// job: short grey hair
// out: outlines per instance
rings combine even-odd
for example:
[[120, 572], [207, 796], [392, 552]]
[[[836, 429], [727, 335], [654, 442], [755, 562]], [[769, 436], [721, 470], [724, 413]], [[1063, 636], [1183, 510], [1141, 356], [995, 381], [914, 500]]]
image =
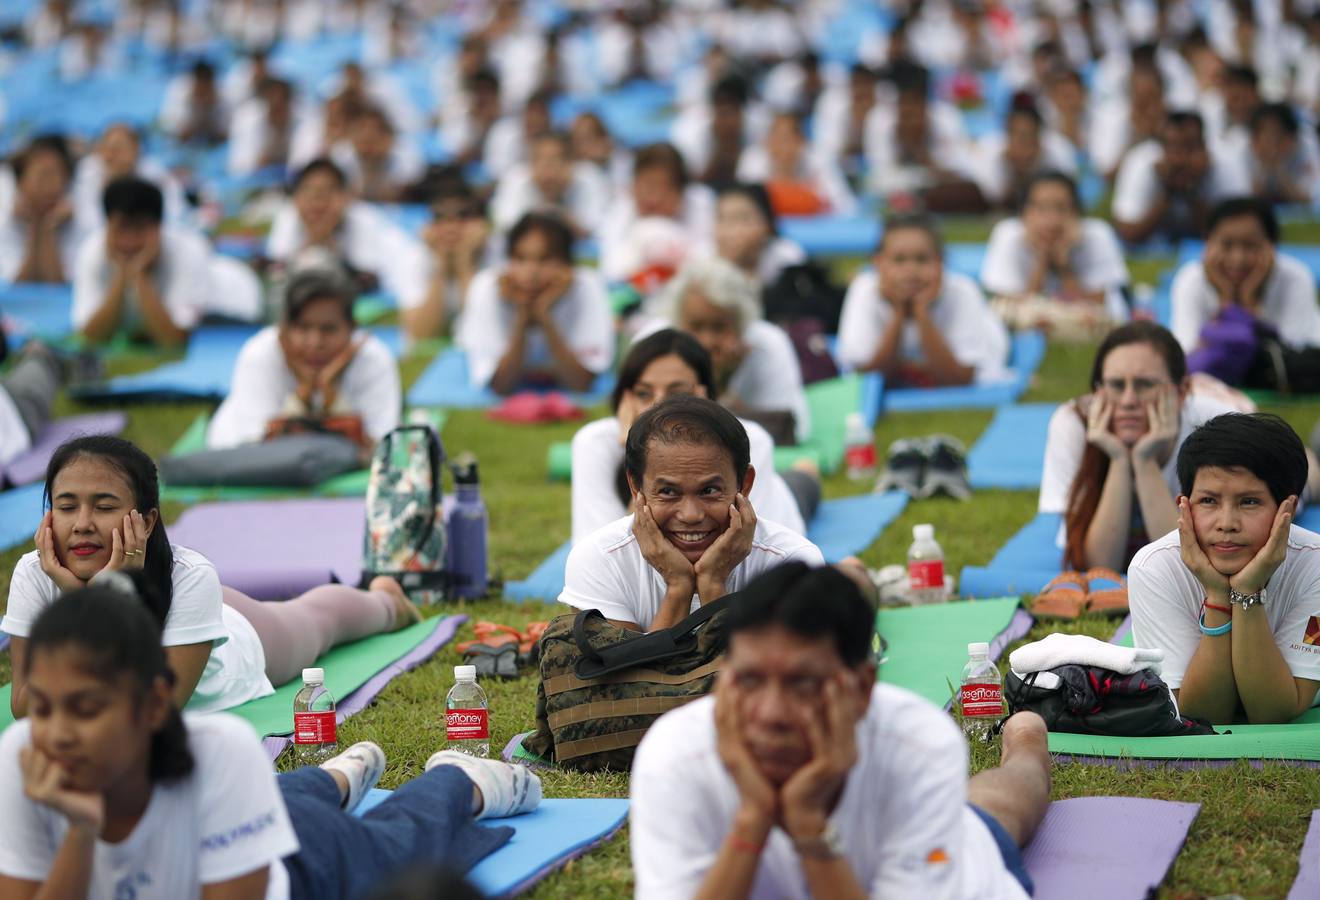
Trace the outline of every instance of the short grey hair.
[[661, 307], [664, 317], [677, 326], [681, 319], [682, 305], [689, 291], [695, 288], [713, 305], [736, 311], [740, 333], [745, 330], [754, 322], [764, 318], [757, 283], [729, 261], [717, 256], [706, 256], [686, 263], [667, 285]]

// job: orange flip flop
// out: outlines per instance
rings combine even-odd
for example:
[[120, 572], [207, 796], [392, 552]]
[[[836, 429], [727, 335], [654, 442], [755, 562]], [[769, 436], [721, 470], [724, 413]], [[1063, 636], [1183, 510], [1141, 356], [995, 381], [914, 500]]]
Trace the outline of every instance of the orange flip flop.
[[1076, 620], [1087, 607], [1086, 579], [1081, 573], [1074, 571], [1067, 571], [1053, 578], [1030, 604], [1030, 611], [1037, 619]]
[[1088, 611], [1108, 615], [1120, 616], [1127, 615], [1129, 611], [1128, 591], [1122, 575], [1112, 569], [1104, 567], [1097, 567], [1088, 570], [1084, 575], [1085, 583], [1087, 587]]

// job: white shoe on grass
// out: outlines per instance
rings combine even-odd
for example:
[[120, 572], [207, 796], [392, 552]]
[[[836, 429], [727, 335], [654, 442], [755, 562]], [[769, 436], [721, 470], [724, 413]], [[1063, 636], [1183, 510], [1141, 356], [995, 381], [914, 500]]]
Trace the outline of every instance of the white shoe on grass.
[[499, 760], [478, 758], [453, 750], [444, 750], [434, 753], [427, 761], [424, 769], [428, 771], [439, 765], [452, 765], [458, 767], [470, 778], [483, 797], [482, 809], [475, 815], [478, 819], [504, 817], [522, 814], [533, 810], [542, 798], [542, 787], [539, 777], [523, 765], [513, 765]]
[[321, 769], [338, 772], [344, 776], [348, 785], [348, 792], [342, 807], [349, 812], [355, 809], [362, 799], [378, 782], [386, 766], [386, 757], [384, 752], [375, 742], [363, 741], [353, 745], [346, 750], [320, 764]]

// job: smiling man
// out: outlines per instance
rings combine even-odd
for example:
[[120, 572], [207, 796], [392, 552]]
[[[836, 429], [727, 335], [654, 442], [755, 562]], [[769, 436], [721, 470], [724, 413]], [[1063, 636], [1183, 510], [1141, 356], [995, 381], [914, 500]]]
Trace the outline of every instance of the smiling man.
[[757, 474], [749, 463], [749, 442], [745, 431], [738, 419], [714, 401], [694, 396], [677, 396], [652, 407], [637, 418], [626, 439], [625, 466], [635, 512], [606, 525], [575, 544], [567, 562], [565, 585], [559, 601], [580, 609], [599, 609], [608, 619], [623, 627], [645, 632], [671, 627], [701, 606], [741, 588], [762, 571], [791, 560], [822, 564], [821, 552], [803, 537], [778, 524], [758, 519], [747, 497]]
[[1292, 524], [1299, 496], [1308, 478], [1304, 445], [1286, 421], [1267, 414], [1227, 414], [1213, 418], [1189, 435], [1179, 452], [1177, 466], [1181, 490], [1178, 529], [1140, 550], [1128, 570], [1135, 645], [1165, 650], [1162, 677], [1176, 693], [1182, 712], [1219, 724], [1244, 719], [1255, 724], [1292, 721], [1313, 705], [1320, 681], [1320, 536]]

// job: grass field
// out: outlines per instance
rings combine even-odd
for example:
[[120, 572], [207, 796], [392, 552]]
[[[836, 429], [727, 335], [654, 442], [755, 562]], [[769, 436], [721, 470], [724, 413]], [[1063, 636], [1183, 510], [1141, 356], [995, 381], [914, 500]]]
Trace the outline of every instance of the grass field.
[[[1246, 897], [1283, 897], [1296, 874], [1299, 851], [1310, 811], [1320, 805], [1320, 770], [1240, 764], [1226, 769], [1193, 771], [1159, 769], [1125, 772], [1113, 767], [1062, 765], [1055, 770], [1055, 796], [1128, 795], [1200, 802], [1204, 807], [1160, 896], [1182, 898], [1236, 894]], [[479, 456], [491, 522], [490, 555], [493, 576], [504, 580], [522, 577], [569, 535], [569, 487], [545, 480], [546, 449], [552, 441], [568, 439], [576, 426], [516, 427], [489, 423], [481, 412], [452, 412], [442, 434], [450, 454], [470, 449]], [[968, 503], [937, 499], [914, 502], [862, 556], [871, 567], [903, 561], [914, 523], [933, 522], [951, 571], [987, 562], [1001, 544], [1034, 514], [1036, 499], [1032, 492], [981, 491]], [[459, 657], [450, 647], [427, 664], [393, 682], [374, 706], [344, 724], [341, 734], [346, 743], [369, 737], [382, 745], [391, 761], [382, 786], [394, 786], [418, 773], [425, 758], [443, 742], [441, 707]], [[608, 845], [544, 881], [530, 896], [537, 898], [617, 897], [632, 893], [626, 830]], [[989, 411], [891, 415], [877, 422], [876, 437], [880, 453], [897, 437], [945, 432], [971, 444], [992, 418]], [[1093, 348], [1053, 346], [1025, 401], [1059, 401], [1084, 390]], [[529, 675], [514, 681], [484, 683], [491, 699], [493, 749], [502, 747], [512, 735], [532, 727], [536, 680]], [[132, 407], [127, 435], [153, 454], [162, 454], [205, 407], [199, 403]], [[471, 622], [486, 619], [517, 625], [557, 614], [550, 604], [516, 604], [496, 597], [444, 608], [471, 617], [458, 639], [471, 637]], [[587, 775], [550, 771], [541, 776], [548, 797], [626, 796], [629, 784], [626, 774]], [[1271, 407], [1307, 436], [1320, 413], [1320, 400]], [[9, 574], [26, 546], [0, 552], [0, 595], [7, 595]], [[826, 482], [826, 496], [839, 496], [867, 489], [837, 476]], [[1113, 621], [1083, 618], [1074, 628], [1107, 638]], [[975, 748], [973, 769], [994, 764], [995, 750]], [[1159, 264], [1145, 263], [1134, 271], [1135, 280], [1154, 281]], [[413, 380], [427, 360], [415, 357], [404, 363], [405, 380]], [[159, 361], [148, 358], [113, 365], [114, 372], [146, 367]], [[0, 679], [8, 679], [8, 657], [0, 657]], [[168, 522], [182, 509], [171, 505], [163, 511]], [[985, 234], [971, 230], [957, 240], [983, 238]], [[1038, 625], [1032, 640], [1048, 632]], [[62, 400], [60, 412], [76, 408]]]

